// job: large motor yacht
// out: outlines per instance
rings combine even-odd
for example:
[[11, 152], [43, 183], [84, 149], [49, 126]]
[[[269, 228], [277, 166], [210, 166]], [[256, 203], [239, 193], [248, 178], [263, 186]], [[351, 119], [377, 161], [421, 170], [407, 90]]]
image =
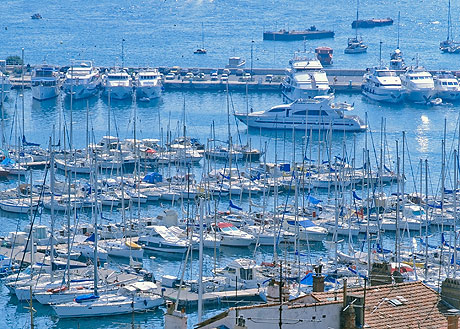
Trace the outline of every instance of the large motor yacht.
[[332, 103], [333, 96], [317, 96], [311, 99], [300, 99], [293, 102], [293, 103], [275, 106], [268, 110], [249, 113], [248, 114], [238, 113], [234, 115], [242, 122], [250, 127], [273, 129], [290, 129], [307, 130], [311, 129], [316, 130], [326, 130], [330, 129], [338, 131], [362, 131], [366, 129], [365, 123], [357, 116], [344, 115], [344, 111], [349, 111], [353, 109], [352, 104], [342, 103]]
[[378, 69], [373, 69], [365, 74], [363, 78], [362, 93], [369, 98], [377, 101], [395, 103], [402, 101], [402, 86], [401, 81], [394, 70], [390, 70], [387, 68], [380, 68]]
[[54, 67], [44, 64], [43, 65], [36, 67], [33, 73], [31, 81], [31, 86], [33, 98], [39, 100], [43, 100], [50, 99], [55, 97], [59, 94], [60, 88], [60, 79], [58, 71]]
[[123, 69], [113, 69], [103, 77], [102, 85], [103, 87], [103, 93], [105, 97], [109, 97], [112, 99], [122, 100], [123, 99], [131, 98], [133, 93], [133, 84], [131, 76]]
[[159, 73], [157, 69], [148, 69], [150, 70], [141, 71], [136, 75], [135, 79], [136, 93], [137, 99], [147, 99], [149, 100], [153, 98], [157, 98], [161, 96], [162, 87], [162, 77], [160, 73]]
[[432, 75], [428, 72], [422, 67], [418, 66], [414, 67], [409, 67], [404, 73], [400, 75], [402, 85], [405, 89], [404, 90], [404, 97], [408, 100], [413, 102], [422, 103], [428, 103], [435, 94], [434, 85], [434, 81]]
[[320, 61], [314, 57], [308, 57], [306, 53], [302, 54], [296, 53], [294, 57], [290, 62], [290, 67], [286, 71], [286, 76], [282, 83], [282, 92], [288, 101], [294, 101], [302, 98], [306, 99], [321, 95], [326, 95], [330, 89], [327, 76]]
[[63, 89], [67, 95], [73, 95], [73, 99], [81, 99], [89, 97], [97, 94], [99, 87], [101, 83], [101, 78], [100, 73], [98, 69], [94, 67], [92, 61], [85, 60], [81, 60], [72, 64], [71, 68], [67, 71], [63, 85]]
[[435, 76], [434, 79], [435, 92], [436, 96], [448, 101], [460, 101], [460, 87], [459, 82], [455, 76], [449, 72], [445, 72], [447, 73], [442, 73]]

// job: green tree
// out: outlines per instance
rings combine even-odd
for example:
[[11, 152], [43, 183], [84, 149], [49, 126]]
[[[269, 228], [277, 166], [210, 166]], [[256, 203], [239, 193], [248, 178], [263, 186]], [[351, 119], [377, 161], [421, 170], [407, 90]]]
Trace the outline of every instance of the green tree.
[[12, 55], [14, 56], [8, 56], [6, 59], [6, 64], [9, 65], [23, 65], [21, 57], [16, 55]]

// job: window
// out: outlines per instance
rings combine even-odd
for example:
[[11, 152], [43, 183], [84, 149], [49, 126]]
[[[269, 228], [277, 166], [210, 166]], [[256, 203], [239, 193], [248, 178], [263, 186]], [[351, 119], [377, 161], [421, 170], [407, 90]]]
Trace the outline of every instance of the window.
[[268, 112], [272, 113], [276, 113], [283, 112], [287, 109], [283, 108], [275, 108], [273, 109], [272, 109]]
[[252, 269], [248, 269], [240, 268], [240, 276], [242, 280], [252, 280], [253, 278], [253, 274]]

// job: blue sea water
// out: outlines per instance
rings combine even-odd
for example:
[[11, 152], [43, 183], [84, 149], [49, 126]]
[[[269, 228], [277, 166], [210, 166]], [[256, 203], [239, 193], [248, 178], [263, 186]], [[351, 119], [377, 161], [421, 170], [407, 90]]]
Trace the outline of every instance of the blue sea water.
[[[125, 40], [125, 66], [156, 66], [223, 67], [230, 55], [242, 56], [250, 63], [252, 45], [254, 67], [286, 67], [294, 51], [304, 48], [303, 42], [274, 42], [262, 40], [262, 31], [284, 28], [299, 29], [315, 25], [320, 29], [332, 29], [337, 33], [334, 39], [306, 41], [307, 50], [324, 45], [334, 48], [334, 68], [363, 68], [376, 65], [379, 57], [379, 41], [383, 42], [382, 57], [387, 62], [390, 52], [396, 47], [397, 25], [358, 31], [369, 46], [368, 53], [355, 56], [343, 54], [347, 38], [355, 34], [350, 25], [356, 14], [356, 4], [352, 1], [309, 2], [301, 1], [122, 1], [118, 0], [82, 1], [33, 1], [5, 0], [0, 3], [0, 59], [10, 55], [20, 55], [20, 48], [25, 48], [25, 63], [37, 64], [45, 60], [50, 64], [68, 65], [72, 58], [93, 59], [97, 65], [111, 66], [121, 62], [121, 42]], [[430, 191], [436, 193], [441, 165], [441, 144], [445, 122], [447, 127], [447, 149], [457, 145], [458, 105], [431, 107], [407, 104], [393, 106], [370, 102], [358, 94], [339, 94], [336, 99], [355, 104], [355, 114], [368, 118], [372, 134], [345, 134], [345, 143], [348, 154], [352, 154], [354, 140], [358, 162], [367, 139], [372, 163], [379, 155], [382, 117], [385, 121], [387, 164], [394, 169], [396, 138], [401, 143], [403, 130], [407, 133], [407, 146], [406, 164], [407, 188], [413, 190], [419, 159], [429, 159], [431, 180]], [[226, 140], [227, 128], [227, 98], [225, 92], [165, 92], [161, 99], [150, 103], [112, 102], [112, 135], [116, 124], [120, 138], [132, 138], [134, 112], [139, 119], [137, 133], [139, 138], [160, 138], [163, 128], [163, 139], [168, 128], [177, 136], [181, 135], [185, 101], [185, 115], [188, 135], [197, 137], [204, 143], [211, 135], [211, 124], [215, 125], [216, 137]], [[431, 69], [459, 69], [459, 56], [439, 53], [438, 44], [446, 38], [447, 1], [367, 1], [360, 1], [360, 18], [396, 17], [401, 12], [401, 48], [408, 63], [419, 53], [420, 63]], [[83, 147], [86, 140], [86, 109], [89, 105], [90, 129], [96, 141], [107, 133], [108, 103], [100, 98], [75, 102], [71, 112], [69, 101], [62, 98], [43, 102], [32, 101], [30, 91], [24, 93], [24, 133], [29, 140], [47, 145], [54, 124], [58, 136], [59, 121], [72, 126], [75, 147]], [[267, 162], [276, 159], [292, 160], [294, 147], [297, 159], [301, 158], [302, 133], [281, 132], [250, 130], [248, 135], [240, 123], [241, 140], [250, 138], [252, 146], [263, 147], [267, 142]], [[131, 316], [73, 321], [57, 320], [51, 309], [36, 304], [35, 325], [39, 328], [125, 328], [131, 325]], [[0, 285], [0, 328], [24, 328], [30, 325], [28, 311]], [[246, 110], [246, 102], [255, 109], [265, 109], [283, 101], [278, 93], [232, 93], [230, 110]], [[6, 125], [5, 136], [12, 145], [15, 140], [15, 116], [19, 119], [19, 130], [22, 124], [21, 95], [13, 91], [5, 106]], [[153, 259], [146, 257], [143, 264], [159, 278], [163, 274], [178, 275], [183, 260], [160, 257]], [[162, 326], [162, 309], [154, 312], [135, 316], [135, 325], [142, 328], [158, 328]], [[25, 225], [29, 219], [0, 213], [0, 234], [5, 234]], [[232, 259], [241, 256], [252, 257], [252, 250], [227, 250], [218, 253], [218, 266], [223, 266]], [[344, 134], [333, 134], [332, 153], [342, 155]], [[201, 22], [204, 26], [204, 42], [209, 54], [201, 56], [194, 55], [192, 50], [201, 45]], [[155, 215], [161, 208], [161, 204], [151, 204], [140, 209], [142, 216]], [[312, 246], [313, 256], [324, 256], [328, 251], [321, 244]], [[258, 262], [272, 256], [270, 249], [261, 249], [255, 255]], [[186, 278], [196, 278], [197, 262], [195, 258], [186, 273]], [[214, 262], [212, 253], [205, 255], [205, 272], [209, 274]], [[311, 138], [312, 154], [318, 154], [320, 136]], [[451, 11], [456, 22], [460, 13], [460, 3], [453, 2]], [[238, 138], [235, 121], [230, 119], [234, 139]], [[189, 325], [196, 323], [196, 313], [191, 309]], [[40, 12], [43, 20], [31, 20], [30, 15]], [[120, 215], [115, 212], [103, 214], [119, 221]], [[205, 318], [217, 313], [218, 308], [205, 311]], [[16, 186], [16, 181], [2, 183], [3, 188]], [[49, 222], [49, 214], [44, 212], [39, 220]], [[44, 176], [37, 171], [34, 175], [36, 182]], [[89, 214], [81, 213], [81, 220], [90, 220]], [[194, 171], [200, 175], [203, 167], [197, 166]], [[458, 35], [458, 26], [454, 26], [454, 36]], [[247, 201], [241, 200], [242, 207], [247, 208]]]

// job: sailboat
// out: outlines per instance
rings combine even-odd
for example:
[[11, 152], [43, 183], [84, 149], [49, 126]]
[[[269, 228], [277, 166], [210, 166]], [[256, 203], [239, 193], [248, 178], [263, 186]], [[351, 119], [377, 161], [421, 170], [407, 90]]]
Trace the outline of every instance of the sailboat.
[[[354, 54], [367, 52], [367, 50], [368, 46], [363, 43], [362, 39], [358, 39], [358, 28], [356, 28], [356, 33], [355, 37], [351, 38], [348, 38], [348, 45], [346, 49], [344, 51], [345, 54]], [[357, 2], [356, 21], [360, 20], [359, 19], [359, 0], [357, 0]]]
[[201, 48], [196, 49], [194, 52], [194, 54], [206, 54], [207, 52], [207, 51], [204, 46], [204, 39], [203, 22], [201, 25], [201, 29], [202, 43]]
[[460, 42], [457, 42], [453, 41], [452, 35], [451, 16], [451, 1], [449, 0], [448, 3], [448, 9], [447, 26], [448, 24], [447, 31], [447, 39], [443, 41], [440, 42], [440, 46], [439, 47], [442, 52], [447, 53], [460, 53]]
[[390, 56], [390, 69], [393, 70], [402, 70], [406, 68], [406, 67], [400, 48], [400, 12], [398, 12], [398, 19], [397, 40], [397, 46], [393, 53]]

